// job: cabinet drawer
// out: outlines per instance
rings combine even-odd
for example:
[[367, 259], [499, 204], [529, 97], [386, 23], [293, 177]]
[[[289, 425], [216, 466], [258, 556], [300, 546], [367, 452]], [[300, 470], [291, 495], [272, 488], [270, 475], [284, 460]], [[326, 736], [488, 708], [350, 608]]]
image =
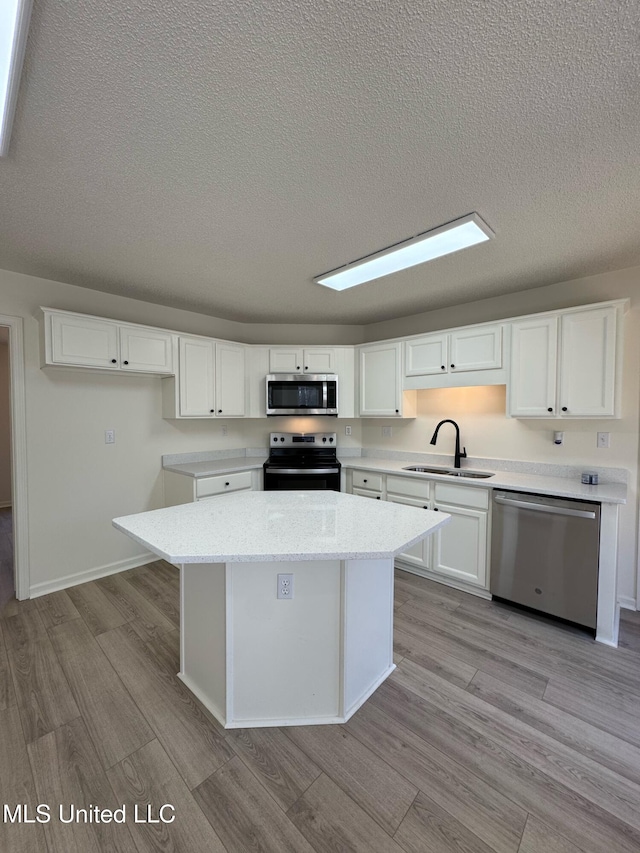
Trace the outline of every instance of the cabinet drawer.
[[431, 483], [426, 480], [410, 477], [387, 475], [387, 494], [404, 495], [421, 499], [428, 500], [431, 492]]
[[382, 496], [381, 492], [366, 489], [362, 489], [354, 487], [352, 491], [353, 495], [380, 500], [381, 500]]
[[243, 471], [229, 474], [199, 479], [196, 485], [196, 498], [200, 498], [244, 489], [251, 489], [252, 485], [252, 475], [251, 471]]
[[354, 470], [352, 474], [352, 482], [353, 486], [372, 490], [382, 491], [383, 485], [383, 476], [380, 474], [367, 471]]
[[438, 482], [435, 484], [434, 497], [436, 504], [441, 503], [452, 504], [477, 508], [482, 509], [488, 509], [489, 505], [489, 490], [487, 489]]

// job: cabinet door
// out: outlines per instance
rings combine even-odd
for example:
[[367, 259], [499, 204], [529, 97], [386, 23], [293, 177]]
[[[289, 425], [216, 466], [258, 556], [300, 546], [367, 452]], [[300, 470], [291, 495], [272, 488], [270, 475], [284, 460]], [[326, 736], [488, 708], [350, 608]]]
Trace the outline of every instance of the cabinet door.
[[450, 361], [448, 367], [453, 372], [497, 369], [502, 366], [502, 327], [498, 325], [482, 327], [472, 327], [453, 332], [450, 336]]
[[[430, 542], [431, 536], [415, 544], [399, 554], [397, 558], [398, 559], [419, 568], [427, 569], [431, 569], [431, 547]], [[415, 498], [388, 494], [387, 501], [401, 504], [429, 509], [429, 503]]]
[[119, 369], [118, 334], [118, 325], [107, 321], [62, 314], [51, 314], [51, 325], [52, 357], [54, 363], [89, 367]]
[[324, 348], [311, 348], [313, 349], [304, 348], [303, 371], [307, 373], [323, 374], [324, 373], [334, 373], [336, 369], [336, 354], [334, 349]]
[[439, 503], [436, 508], [451, 515], [451, 521], [433, 534], [433, 570], [453, 579], [477, 586], [486, 587], [487, 540], [488, 512]]
[[360, 348], [360, 416], [395, 417], [401, 416], [401, 343], [391, 343], [364, 347]]
[[214, 391], [214, 361], [215, 343], [211, 341], [194, 338], [180, 337], [179, 344], [179, 383], [180, 417], [214, 417], [215, 400]]
[[431, 335], [421, 338], [407, 341], [405, 345], [405, 376], [441, 374], [448, 372], [448, 335]]
[[520, 321], [512, 323], [512, 346], [511, 363], [508, 388], [508, 412], [511, 417], [553, 417], [557, 416], [556, 405], [556, 382], [558, 319], [554, 316]]
[[245, 377], [245, 347], [236, 344], [226, 343], [216, 343], [215, 371], [216, 415], [220, 417], [244, 417], [246, 410]]
[[173, 364], [172, 335], [168, 332], [137, 327], [120, 326], [120, 343], [121, 367], [126, 370], [155, 373], [169, 374], [173, 373]]
[[560, 382], [558, 398], [559, 414], [564, 417], [615, 417], [616, 307], [607, 308], [564, 314], [561, 319], [560, 354]]
[[303, 372], [303, 353], [302, 349], [296, 348], [271, 348], [269, 358], [270, 373], [287, 373], [294, 374]]

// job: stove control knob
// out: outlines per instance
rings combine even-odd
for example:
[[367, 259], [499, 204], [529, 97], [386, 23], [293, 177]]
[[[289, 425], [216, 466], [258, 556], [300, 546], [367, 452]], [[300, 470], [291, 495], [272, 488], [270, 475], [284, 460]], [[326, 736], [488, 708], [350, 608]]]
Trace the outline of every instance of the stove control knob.
[[324, 444], [325, 442], [326, 444], [327, 439], [325, 435], [322, 440]]
[[329, 440], [330, 443], [334, 442], [333, 441], [333, 437], [330, 437]]
[[274, 437], [273, 440], [275, 442], [279, 441], [278, 440], [277, 437]]
[[285, 439], [283, 435], [281, 438], [280, 436], [280, 441], [283, 442], [285, 441]]

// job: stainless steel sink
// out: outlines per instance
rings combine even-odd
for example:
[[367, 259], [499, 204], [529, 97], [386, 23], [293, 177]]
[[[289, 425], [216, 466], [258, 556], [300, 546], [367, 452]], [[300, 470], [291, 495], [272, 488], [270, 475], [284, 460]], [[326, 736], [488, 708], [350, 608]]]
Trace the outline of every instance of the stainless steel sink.
[[443, 468], [429, 467], [416, 465], [414, 466], [408, 466], [402, 469], [404, 470], [422, 473], [436, 474], [459, 477], [461, 478], [484, 479], [494, 476], [492, 472], [469, 471], [461, 470], [454, 470]]

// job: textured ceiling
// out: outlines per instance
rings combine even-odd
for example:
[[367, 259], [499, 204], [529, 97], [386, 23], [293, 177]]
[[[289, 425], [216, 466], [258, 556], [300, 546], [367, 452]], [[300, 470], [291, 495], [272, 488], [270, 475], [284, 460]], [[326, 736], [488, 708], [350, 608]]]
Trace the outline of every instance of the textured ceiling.
[[[317, 0], [35, 0], [25, 65], [9, 157], [0, 162], [0, 267], [230, 319], [261, 322], [368, 323], [640, 263], [640, 5], [634, 0], [448, 0]], [[497, 234], [492, 242], [339, 294], [311, 283], [314, 275], [476, 210]]]

